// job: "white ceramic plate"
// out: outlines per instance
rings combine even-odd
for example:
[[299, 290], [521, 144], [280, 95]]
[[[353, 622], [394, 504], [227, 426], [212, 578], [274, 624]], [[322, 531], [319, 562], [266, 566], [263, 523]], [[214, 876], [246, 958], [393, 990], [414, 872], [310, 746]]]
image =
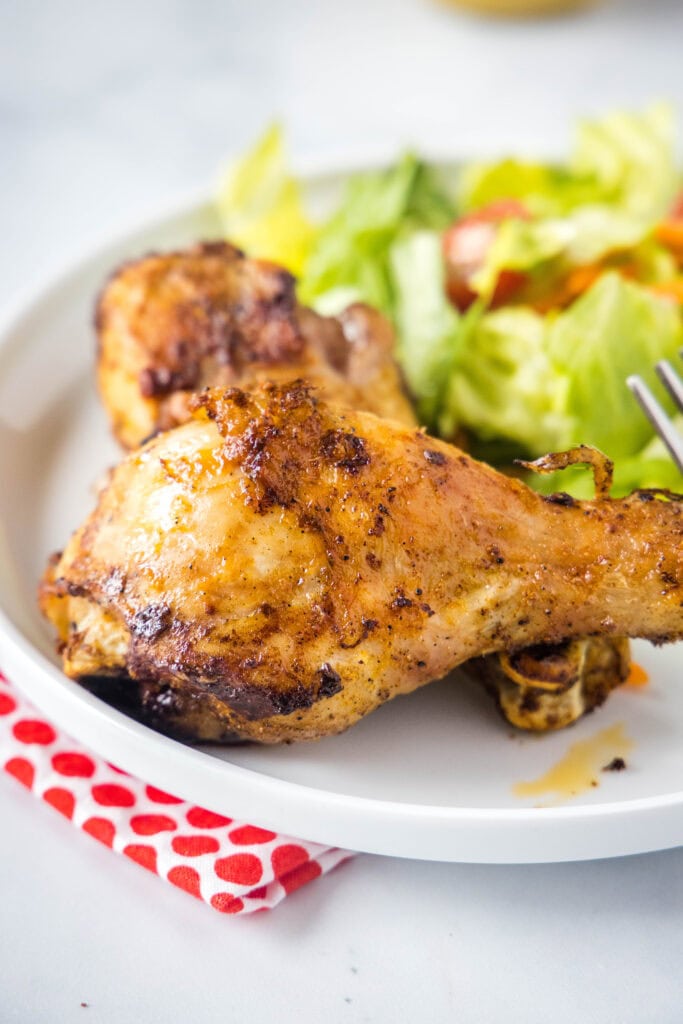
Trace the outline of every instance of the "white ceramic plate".
[[[118, 457], [95, 395], [92, 370], [94, 343], [91, 319], [94, 298], [106, 275], [122, 260], [154, 248], [180, 245], [219, 234], [208, 205], [195, 203], [104, 248], [46, 290], [3, 333], [0, 350], [0, 665], [35, 703], [69, 733], [127, 771], [214, 810], [312, 840], [369, 852], [428, 859], [491, 862], [557, 861], [621, 855], [683, 844], [683, 689], [679, 681], [682, 649], [635, 645], [636, 658], [648, 670], [652, 683], [641, 690], [626, 688], [612, 696], [605, 707], [564, 733], [538, 737], [511, 733], [479, 688], [457, 676], [384, 706], [346, 734], [309, 745], [274, 748], [193, 749], [158, 735], [105, 705], [60, 674], [50, 632], [35, 608], [36, 585], [48, 554], [61, 546], [92, 504], [92, 483]], [[635, 743], [625, 772], [596, 773], [597, 786], [560, 805], [534, 806], [553, 797], [523, 799], [513, 793], [514, 784], [538, 777], [566, 753], [570, 746], [619, 723]], [[309, 177], [310, 200], [322, 208], [339, 186], [339, 175]]]

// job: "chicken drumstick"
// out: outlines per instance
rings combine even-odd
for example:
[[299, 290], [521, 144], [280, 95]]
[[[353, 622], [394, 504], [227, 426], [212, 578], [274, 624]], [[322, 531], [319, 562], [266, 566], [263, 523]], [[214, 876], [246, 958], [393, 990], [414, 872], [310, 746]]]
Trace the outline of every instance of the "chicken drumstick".
[[58, 629], [67, 675], [125, 677], [204, 703], [224, 725], [223, 736], [267, 742], [315, 738], [343, 730], [392, 696], [412, 691], [472, 657], [590, 634], [645, 637], [658, 643], [683, 638], [683, 512], [680, 504], [639, 492], [624, 500], [548, 500], [444, 443], [369, 414], [328, 407], [301, 384], [265, 385], [252, 394], [216, 388], [198, 397], [196, 419], [154, 439], [119, 464], [93, 512], [46, 575], [41, 592], [42, 609]]

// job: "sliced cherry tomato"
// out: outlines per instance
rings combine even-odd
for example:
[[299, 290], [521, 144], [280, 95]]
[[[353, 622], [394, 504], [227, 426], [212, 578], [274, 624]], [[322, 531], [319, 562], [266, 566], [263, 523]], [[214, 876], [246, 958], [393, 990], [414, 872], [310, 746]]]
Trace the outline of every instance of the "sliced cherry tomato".
[[[466, 310], [477, 297], [470, 285], [472, 278], [481, 267], [494, 240], [498, 225], [506, 219], [530, 219], [530, 214], [521, 202], [511, 199], [496, 201], [456, 221], [444, 234], [443, 247], [446, 269], [446, 288], [448, 296], [455, 306], [461, 310]], [[503, 270], [499, 275], [492, 299], [492, 305], [503, 305], [523, 286], [527, 278], [524, 273], [512, 270]]]

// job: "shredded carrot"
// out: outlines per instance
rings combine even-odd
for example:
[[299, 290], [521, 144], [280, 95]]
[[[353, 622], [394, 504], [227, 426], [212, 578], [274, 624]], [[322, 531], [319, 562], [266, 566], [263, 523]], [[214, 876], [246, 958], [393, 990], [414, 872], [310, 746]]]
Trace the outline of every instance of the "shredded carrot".
[[665, 247], [671, 250], [674, 255], [679, 261], [683, 261], [683, 218], [673, 218], [659, 224], [655, 231], [655, 236], [660, 243]]
[[565, 308], [581, 295], [586, 292], [608, 268], [616, 271], [625, 277], [635, 277], [635, 269], [631, 262], [611, 263], [602, 262], [575, 267], [545, 295], [541, 295], [530, 303], [539, 313], [545, 313], [553, 309]]
[[642, 667], [636, 663], [632, 663], [629, 676], [626, 681], [626, 685], [634, 687], [641, 687], [646, 686], [649, 682], [649, 675]]
[[650, 288], [658, 294], [672, 298], [683, 305], [683, 275], [669, 281], [659, 282], [651, 285]]
[[592, 265], [580, 266], [571, 271], [568, 277], [566, 286], [567, 290], [572, 297], [576, 297], [588, 290], [601, 274], [605, 268], [596, 264]]

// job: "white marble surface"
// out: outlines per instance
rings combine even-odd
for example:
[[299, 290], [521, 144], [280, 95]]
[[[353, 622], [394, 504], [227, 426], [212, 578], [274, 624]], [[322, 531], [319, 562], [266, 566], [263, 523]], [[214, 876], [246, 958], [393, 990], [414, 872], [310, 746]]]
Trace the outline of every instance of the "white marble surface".
[[[0, 0], [0, 305], [4, 307], [101, 238], [185, 192], [211, 183], [224, 156], [246, 144], [275, 113], [286, 120], [297, 159], [354, 151], [388, 153], [409, 140], [452, 151], [562, 150], [574, 115], [669, 96], [683, 109], [683, 5], [677, 0], [615, 0], [579, 18], [510, 25], [473, 20], [420, 0], [221, 0], [120, 0], [115, 4], [74, 0]], [[540, 1022], [673, 1022], [681, 1019], [683, 851], [588, 864], [510, 868], [421, 864], [363, 856], [295, 895], [272, 914], [239, 920], [223, 918], [78, 833], [6, 778], [0, 778], [0, 901], [0, 1022], [250, 1021], [315, 1022]]]

